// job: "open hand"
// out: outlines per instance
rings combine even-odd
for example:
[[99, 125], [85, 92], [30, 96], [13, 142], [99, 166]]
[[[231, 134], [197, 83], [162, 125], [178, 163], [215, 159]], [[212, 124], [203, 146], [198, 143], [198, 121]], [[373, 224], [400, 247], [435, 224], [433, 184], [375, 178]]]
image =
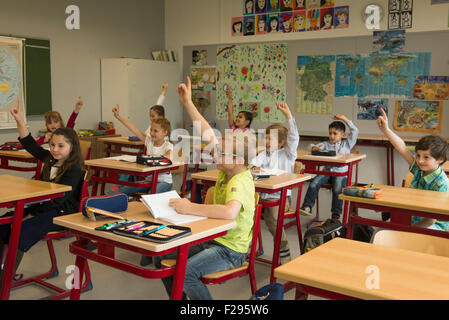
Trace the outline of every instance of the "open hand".
[[380, 130], [383, 132], [388, 129], [388, 118], [383, 108], [380, 108], [382, 115], [377, 118], [376, 122]]
[[346, 122], [346, 123], [349, 122], [349, 119], [345, 116], [342, 114], [335, 114], [333, 118], [333, 120], [340, 120]]
[[192, 211], [190, 209], [192, 204], [188, 199], [184, 198], [180, 199], [175, 199], [175, 198], [169, 200], [169, 206], [174, 208], [176, 212], [177, 212], [180, 214], [188, 214]]
[[119, 115], [119, 105], [117, 104], [116, 106], [112, 108], [112, 111], [115, 117], [117, 118]]
[[78, 97], [78, 98], [75, 105], [75, 113], [78, 113], [83, 105], [83, 101], [82, 101], [81, 97]]
[[180, 83], [178, 86], [177, 92], [178, 92], [180, 99], [181, 103], [184, 105], [185, 105], [190, 102], [191, 102], [192, 98], [191, 93], [191, 81], [188, 75], [186, 78], [186, 83]]

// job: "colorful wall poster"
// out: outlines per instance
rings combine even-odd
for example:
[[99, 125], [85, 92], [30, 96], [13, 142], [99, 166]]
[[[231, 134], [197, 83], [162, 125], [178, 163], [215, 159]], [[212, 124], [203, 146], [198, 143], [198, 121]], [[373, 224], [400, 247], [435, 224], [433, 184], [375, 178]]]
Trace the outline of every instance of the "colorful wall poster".
[[414, 95], [413, 93], [414, 98], [426, 100], [448, 100], [449, 94], [449, 76], [419, 76], [415, 78]]
[[306, 5], [308, 9], [313, 9], [320, 8], [321, 6], [321, 0], [306, 0]]
[[280, 29], [283, 33], [287, 33], [292, 32], [293, 29], [292, 12], [287, 12], [285, 13], [281, 13], [280, 16]]
[[405, 47], [405, 39], [406, 37], [405, 30], [392, 30], [388, 31], [373, 31], [373, 52], [384, 53], [388, 53], [403, 52]]
[[280, 4], [280, 6], [279, 7], [281, 12], [290, 11], [294, 10], [293, 9], [293, 0], [279, 0]]
[[388, 5], [388, 29], [406, 29], [412, 27], [413, 7], [413, 0], [389, 0]]
[[432, 134], [437, 134], [441, 132], [441, 125], [443, 108], [442, 107], [442, 101], [409, 100], [405, 100], [403, 101], [396, 101], [394, 121], [394, 129], [397, 131], [416, 132], [420, 132]]
[[294, 10], [305, 10], [306, 8], [306, 0], [295, 0], [293, 6], [294, 4]]
[[273, 14], [268, 14], [267, 17], [267, 23], [268, 21], [267, 28], [267, 33], [275, 33], [279, 31], [279, 14], [277, 13]]
[[339, 7], [335, 7], [334, 10], [334, 25], [336, 29], [347, 28], [349, 27], [349, 6], [343, 6]]
[[227, 102], [226, 89], [230, 86], [233, 96], [235, 112], [242, 110], [253, 112], [256, 118], [262, 121], [277, 122], [285, 120], [283, 114], [276, 108], [275, 103], [285, 101], [286, 97], [287, 43], [270, 43], [268, 44], [258, 44], [242, 45], [220, 46], [217, 51], [217, 71], [219, 75], [217, 82], [217, 102], [216, 106], [217, 118], [221, 120], [227, 120]]
[[301, 113], [326, 114], [331, 114], [332, 110], [334, 95], [335, 62], [336, 58], [335, 56], [298, 56], [297, 60], [296, 81], [296, 112]]
[[216, 66], [201, 66], [194, 67], [192, 66], [190, 71], [191, 85], [193, 90], [203, 90], [210, 91], [216, 89]]
[[294, 32], [301, 32], [306, 31], [306, 11], [304, 10], [300, 11], [295, 11], [294, 14], [293, 18], [294, 26]]
[[320, 9], [313, 9], [307, 11], [307, 31], [315, 31], [320, 30]]
[[333, 29], [334, 25], [334, 8], [324, 8], [326, 9], [321, 9], [320, 14], [320, 29], [323, 30], [328, 30]]
[[333, 7], [334, 5], [334, 0], [321, 0], [321, 8], [326, 8]]
[[279, 12], [279, 0], [268, 0], [267, 12]]
[[206, 65], [207, 63], [207, 50], [193, 50], [192, 53], [192, 64], [195, 65], [199, 66]]
[[243, 3], [243, 14], [247, 15], [249, 14], [253, 14], [255, 13], [254, 0], [244, 0]]
[[354, 55], [336, 55], [336, 64], [335, 87], [335, 97], [350, 96], [354, 96], [358, 92], [358, 88], [362, 81], [365, 73], [365, 64], [364, 59], [359, 53]]
[[231, 32], [232, 36], [242, 36], [243, 34], [243, 17], [236, 17], [232, 18], [232, 28]]
[[421, 75], [429, 75], [431, 58], [431, 52], [420, 52], [418, 53], [410, 53], [380, 54], [376, 53], [368, 55], [364, 58], [365, 66], [365, 73], [360, 84], [357, 89], [357, 95], [360, 97], [386, 95], [391, 95], [413, 97], [413, 92], [415, 77]]
[[388, 99], [376, 98], [363, 98], [358, 100], [357, 120], [377, 120], [382, 114], [380, 109], [384, 109], [387, 115], [388, 113]]
[[211, 107], [211, 91], [206, 91], [192, 90], [192, 102], [193, 100], [195, 106], [199, 109], [210, 109]]
[[267, 12], [267, 0], [256, 0], [255, 3], [255, 13], [258, 14], [262, 14]]
[[255, 33], [255, 16], [244, 16], [243, 27], [243, 32], [244, 36], [248, 36], [256, 34]]
[[257, 15], [256, 18], [256, 34], [266, 34], [267, 30], [267, 15], [263, 14], [261, 15]]

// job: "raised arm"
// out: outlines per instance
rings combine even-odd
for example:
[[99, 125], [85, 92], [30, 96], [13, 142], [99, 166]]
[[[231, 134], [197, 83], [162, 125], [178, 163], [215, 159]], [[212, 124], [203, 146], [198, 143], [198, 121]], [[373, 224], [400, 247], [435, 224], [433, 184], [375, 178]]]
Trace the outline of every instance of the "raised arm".
[[168, 86], [168, 82], [166, 80], [162, 85], [161, 93], [156, 103], [156, 105], [163, 105], [164, 99], [165, 101], [166, 91]]
[[407, 162], [410, 166], [414, 163], [415, 159], [413, 154], [406, 146], [405, 142], [391, 130], [388, 126], [388, 119], [386, 114], [383, 108], [381, 109], [382, 116], [379, 116], [376, 122], [380, 130], [388, 139], [393, 146], [401, 155]]
[[231, 129], [234, 124], [234, 120], [233, 103], [232, 92], [230, 86], [228, 85], [227, 87], [226, 94], [228, 98], [228, 103], [227, 107], [228, 113], [228, 124]]
[[79, 112], [83, 105], [83, 101], [82, 100], [79, 96], [76, 102], [75, 107], [68, 121], [66, 126], [67, 128], [71, 128], [73, 129], [75, 125], [75, 121], [79, 113]]
[[30, 134], [25, 124], [20, 104], [20, 102], [18, 99], [17, 107], [11, 109], [11, 114], [14, 118], [17, 124], [18, 132], [21, 139], [26, 137]]
[[118, 120], [131, 131], [142, 141], [145, 141], [145, 134], [141, 131], [130, 121], [122, 117], [119, 113], [119, 105], [117, 104], [116, 106], [112, 108], [112, 111], [116, 119]]
[[191, 80], [187, 75], [186, 79], [186, 83], [180, 83], [177, 90], [178, 94], [179, 94], [180, 100], [189, 116], [194, 123], [198, 121], [201, 125], [201, 132], [202, 138], [206, 130], [212, 134], [211, 140], [207, 141], [218, 145], [219, 142], [212, 129], [208, 122], [203, 117], [195, 106], [192, 101], [191, 90]]
[[283, 113], [288, 122], [288, 134], [286, 143], [284, 147], [289, 157], [296, 159], [297, 155], [297, 149], [300, 139], [298, 131], [295, 120], [291, 112], [287, 103], [276, 103], [277, 108]]
[[357, 127], [355, 126], [351, 120], [350, 120], [345, 116], [341, 114], [337, 114], [332, 118], [335, 120], [340, 120], [346, 123], [350, 130], [350, 134], [347, 137], [347, 141], [350, 146], [351, 150], [353, 148], [357, 141], [359, 131]]

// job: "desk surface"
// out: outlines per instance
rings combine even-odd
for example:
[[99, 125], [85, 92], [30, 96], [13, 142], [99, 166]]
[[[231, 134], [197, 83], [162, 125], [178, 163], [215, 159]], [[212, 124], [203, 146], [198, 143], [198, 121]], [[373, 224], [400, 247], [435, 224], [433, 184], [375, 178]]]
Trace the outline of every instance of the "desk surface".
[[[110, 223], [118, 219], [112, 218], [101, 218], [94, 222], [85, 217], [81, 213], [77, 213], [58, 217], [53, 220], [54, 223], [68, 228], [108, 239], [155, 252], [159, 252], [219, 233], [233, 228], [237, 225], [234, 220], [212, 219], [204, 219], [184, 225], [191, 228], [192, 234], [188, 236], [163, 244], [121, 236], [108, 232], [94, 230], [94, 228], [101, 226], [106, 223]], [[154, 221], [160, 223], [166, 223], [153, 218], [146, 207], [141, 202], [130, 202], [127, 212], [122, 214], [124, 219], [134, 219], [137, 221], [145, 220], [146, 221]]]
[[[367, 140], [384, 141], [388, 141], [388, 139], [382, 134], [359, 134], [358, 136], [358, 140]], [[328, 134], [323, 132], [307, 131], [303, 131], [299, 133], [301, 137], [318, 137], [316, 138], [328, 137]], [[422, 136], [404, 136], [400, 135], [398, 136], [406, 142], [413, 143], [414, 143], [418, 142], [421, 137], [422, 139]]]
[[128, 144], [127, 145], [143, 146], [144, 145], [144, 141], [131, 141], [127, 138], [129, 137], [106, 137], [97, 139], [105, 143]]
[[9, 175], [0, 175], [0, 203], [25, 199], [49, 195], [57, 193], [71, 191], [71, 186], [69, 186], [58, 184], [30, 179]]
[[416, 189], [385, 185], [375, 185], [375, 187], [383, 189], [383, 195], [377, 199], [373, 199], [349, 196], [342, 194], [339, 195], [339, 199], [353, 202], [384, 206], [411, 210], [449, 215], [449, 193]]
[[0, 156], [6, 156], [18, 158], [23, 159], [32, 159], [35, 157], [33, 156], [25, 150], [10, 151], [4, 150], [0, 150]]
[[[441, 299], [449, 300], [449, 258], [445, 257], [376, 245], [342, 238], [336, 238], [285, 264], [275, 269], [274, 274], [278, 278], [361, 299]], [[380, 276], [379, 289], [367, 289], [366, 282], [371, 283], [369, 277], [374, 275], [372, 271], [367, 273], [368, 266], [376, 266]]]
[[184, 163], [178, 162], [173, 162], [173, 164], [168, 166], [151, 167], [133, 162], [129, 162], [117, 160], [112, 160], [105, 158], [95, 159], [85, 161], [84, 164], [87, 166], [104, 168], [121, 170], [137, 172], [152, 172], [156, 170], [164, 169], [169, 168], [173, 168], [184, 165]]
[[[306, 181], [312, 178], [312, 176], [307, 174], [286, 173], [276, 176], [272, 176], [266, 180], [254, 181], [255, 187], [258, 188], [274, 190], [277, 189], [294, 184]], [[190, 176], [195, 179], [205, 180], [212, 181], [217, 181], [219, 172], [221, 170], [216, 169], [195, 173]]]
[[336, 163], [349, 163], [360, 160], [366, 158], [366, 154], [344, 154], [336, 157], [316, 156], [312, 156], [309, 151], [301, 150], [297, 150], [297, 159], [300, 161], [306, 160], [315, 161], [320, 161]]

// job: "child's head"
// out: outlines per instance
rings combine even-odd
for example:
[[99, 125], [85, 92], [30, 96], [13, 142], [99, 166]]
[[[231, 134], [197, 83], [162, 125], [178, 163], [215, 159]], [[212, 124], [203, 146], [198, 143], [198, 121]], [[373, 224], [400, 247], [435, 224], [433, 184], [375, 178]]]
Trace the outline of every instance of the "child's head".
[[150, 121], [152, 121], [159, 118], [165, 118], [165, 111], [163, 106], [159, 105], [155, 105], [151, 107], [149, 112], [150, 116]]
[[248, 137], [240, 135], [227, 134], [229, 135], [223, 135], [221, 140], [221, 144], [218, 146], [217, 155], [215, 155], [215, 160], [217, 165], [217, 169], [222, 170], [228, 172], [232, 170], [238, 166], [248, 167], [249, 163], [250, 153], [248, 149]]
[[438, 135], [429, 135], [421, 138], [418, 142], [415, 147], [416, 157], [416, 161], [420, 169], [428, 172], [432, 172], [438, 168], [438, 166], [447, 161], [448, 145], [444, 138]]
[[253, 117], [251, 112], [245, 111], [240, 111], [237, 115], [235, 121], [235, 125], [236, 127], [241, 129], [248, 128], [250, 127]]
[[74, 164], [79, 164], [82, 168], [83, 160], [81, 154], [81, 150], [80, 146], [79, 139], [76, 133], [72, 128], [59, 128], [54, 131], [51, 136], [49, 144], [50, 148], [50, 152], [53, 157], [59, 165], [59, 168], [55, 180], [58, 181], [60, 177], [66, 170], [68, 168]]
[[150, 129], [150, 133], [151, 141], [156, 142], [160, 142], [164, 141], [165, 136], [169, 136], [170, 134], [171, 129], [171, 125], [169, 121], [165, 118], [157, 118], [152, 121]]
[[278, 123], [270, 125], [266, 129], [266, 137], [265, 135], [266, 143], [266, 151], [272, 152], [282, 148], [286, 143], [288, 135], [288, 129], [286, 128], [282, 125]]
[[48, 111], [50, 112], [46, 112], [44, 116], [45, 118], [46, 127], [49, 132], [54, 132], [56, 129], [65, 127], [64, 122], [59, 112], [55, 111]]
[[345, 137], [345, 133], [346, 127], [344, 123], [340, 121], [333, 121], [329, 126], [329, 140], [331, 143], [335, 143], [340, 141]]

